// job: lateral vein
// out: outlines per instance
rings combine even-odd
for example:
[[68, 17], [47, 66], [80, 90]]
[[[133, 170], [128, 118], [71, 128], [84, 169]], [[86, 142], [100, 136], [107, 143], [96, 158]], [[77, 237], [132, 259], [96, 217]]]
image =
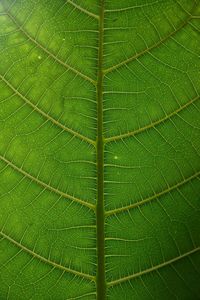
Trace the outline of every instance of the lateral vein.
[[30, 35], [22, 26], [23, 25], [19, 24], [17, 20], [12, 16], [10, 12], [6, 12], [7, 14], [10, 18], [24, 35], [35, 44], [37, 45], [37, 47], [41, 49], [61, 65], [70, 70], [87, 81], [88, 81], [91, 83], [95, 86], [96, 86], [96, 82], [91, 78], [84, 74], [78, 70], [74, 68], [70, 65], [60, 59], [55, 55], [47, 49], [41, 44], [31, 36]]
[[[187, 25], [188, 23], [192, 17], [192, 15], [189, 15], [190, 16], [186, 18], [174, 31], [167, 35], [163, 38], [161, 39], [156, 43], [149, 47], [148, 47], [139, 53], [136, 54], [115, 65], [112, 66], [104, 70], [104, 73], [107, 74], [118, 68], [131, 62], [137, 59], [145, 54], [149, 52], [155, 48], [159, 47], [161, 45], [171, 37], [174, 35]], [[192, 14], [193, 9], [192, 8], [191, 14]]]
[[128, 7], [121, 8], [115, 9], [108, 9], [104, 11], [107, 13], [111, 13], [122, 12], [134, 9], [147, 7], [159, 3], [159, 1], [158, 0], [153, 2], [152, 1], [149, 5], [149, 3], [138, 5], [136, 5]]
[[200, 175], [200, 171], [198, 172], [197, 172], [191, 176], [176, 184], [152, 196], [146, 198], [141, 201], [125, 206], [120, 208], [118, 208], [105, 212], [106, 217], [109, 216], [120, 213], [121, 212], [127, 211], [134, 208], [138, 207], [158, 198], [180, 187], [190, 181], [194, 179]]
[[59, 127], [63, 130], [70, 133], [71, 134], [84, 141], [95, 146], [95, 141], [91, 140], [91, 139], [67, 127], [46, 113], [38, 107], [38, 106], [34, 104], [17, 90], [4, 76], [0, 75], [0, 79], [4, 82], [5, 82], [8, 87], [17, 95], [22, 99], [36, 111], [39, 113], [54, 124], [55, 125]]
[[76, 4], [72, 1], [71, 0], [67, 0], [67, 3], [71, 4], [73, 6], [77, 9], [91, 17], [95, 18], [95, 19], [99, 20], [99, 16], [93, 13], [82, 7], [81, 6]]
[[172, 117], [176, 115], [183, 110], [192, 104], [200, 98], [200, 97], [198, 94], [197, 96], [189, 101], [183, 105], [179, 107], [179, 108], [167, 115], [165, 117], [153, 122], [150, 124], [135, 130], [130, 132], [124, 133], [116, 136], [108, 137], [110, 138], [105, 138], [105, 143], [111, 142], [114, 141], [136, 135], [140, 133], [156, 126], [166, 121]]
[[110, 281], [112, 282], [107, 283], [108, 287], [109, 287], [128, 281], [134, 279], [143, 275], [154, 271], [159, 270], [159, 269], [174, 263], [182, 259], [199, 251], [200, 250], [200, 246], [189, 251], [174, 258], [158, 265], [154, 266], [150, 268], [137, 273], [120, 278], [116, 280]]
[[21, 168], [17, 166], [10, 161], [4, 157], [0, 155], [0, 159], [15, 170], [22, 174], [26, 177], [30, 179], [46, 189], [47, 189], [67, 199], [69, 199], [73, 201], [89, 208], [93, 210], [95, 209], [95, 207], [94, 205], [90, 203], [75, 197], [59, 190], [53, 187], [42, 181], [25, 171]]
[[86, 279], [93, 281], [95, 281], [95, 277], [89, 274], [88, 274], [81, 272], [75, 270], [64, 266], [50, 260], [36, 253], [15, 240], [6, 234], [4, 232], [0, 231], [0, 234], [6, 239], [12, 243], [19, 248], [26, 252], [30, 254], [34, 257], [48, 264], [53, 266], [53, 267], [64, 271], [68, 273], [71, 273], [77, 276], [80, 276]]

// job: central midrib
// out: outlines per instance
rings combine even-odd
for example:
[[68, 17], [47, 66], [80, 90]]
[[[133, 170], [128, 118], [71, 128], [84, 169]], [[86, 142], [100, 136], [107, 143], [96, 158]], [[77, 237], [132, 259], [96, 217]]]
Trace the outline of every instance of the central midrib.
[[97, 224], [97, 282], [97, 300], [106, 300], [106, 292], [105, 269], [105, 252], [104, 223], [105, 216], [104, 205], [104, 148], [103, 125], [103, 64], [103, 50], [104, 28], [104, 0], [100, 0], [99, 28], [99, 50], [98, 57], [97, 92], [97, 153], [97, 208], [96, 212]]

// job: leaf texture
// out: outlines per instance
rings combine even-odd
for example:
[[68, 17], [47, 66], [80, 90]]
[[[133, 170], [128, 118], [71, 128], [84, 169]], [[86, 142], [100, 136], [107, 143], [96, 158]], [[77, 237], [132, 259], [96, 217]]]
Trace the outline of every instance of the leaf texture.
[[26, 300], [70, 300], [74, 299], [97, 300], [199, 299], [200, 263], [200, 214], [200, 186], [199, 182], [200, 168], [200, 105], [199, 101], [200, 79], [200, 60], [199, 23], [200, 4], [198, 0], [126, 0], [122, 1], [100, 0], [29, 0], [0, 0], [0, 235], [0, 299]]

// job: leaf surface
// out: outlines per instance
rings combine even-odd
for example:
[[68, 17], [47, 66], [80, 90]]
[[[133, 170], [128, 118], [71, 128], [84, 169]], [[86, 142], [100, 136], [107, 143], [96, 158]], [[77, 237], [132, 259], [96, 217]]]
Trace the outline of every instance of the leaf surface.
[[199, 197], [200, 193], [200, 137], [199, 132], [200, 118], [199, 93], [200, 85], [199, 0], [187, 0], [126, 0], [122, 1], [100, 0], [58, 0], [54, 1], [40, 0], [0, 0], [0, 236], [0, 298], [13, 300], [38, 299], [70, 300], [75, 299], [97, 300], [199, 299], [200, 237]]

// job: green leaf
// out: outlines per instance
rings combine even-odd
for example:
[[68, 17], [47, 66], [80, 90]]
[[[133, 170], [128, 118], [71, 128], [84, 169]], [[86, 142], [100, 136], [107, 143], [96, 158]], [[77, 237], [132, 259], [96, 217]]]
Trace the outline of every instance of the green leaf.
[[21, 300], [67, 300], [74, 299], [97, 300], [199, 299], [200, 261], [200, 213], [200, 186], [199, 182], [200, 168], [200, 104], [199, 100], [200, 80], [200, 64], [199, 21], [200, 5], [198, 0], [126, 0], [122, 1], [100, 0], [0, 0], [0, 237], [0, 299]]

